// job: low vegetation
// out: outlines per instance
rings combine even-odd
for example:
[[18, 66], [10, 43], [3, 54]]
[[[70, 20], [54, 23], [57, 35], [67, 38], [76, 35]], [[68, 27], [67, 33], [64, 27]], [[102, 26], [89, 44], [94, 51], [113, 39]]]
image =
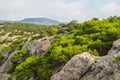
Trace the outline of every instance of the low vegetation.
[[[76, 21], [75, 20], [67, 24], [62, 24], [55, 26], [45, 26], [28, 24], [12, 23], [5, 23], [0, 25], [1, 26], [0, 29], [1, 33], [0, 34], [1, 37], [7, 34], [7, 33], [11, 33], [7, 36], [12, 37], [11, 41], [8, 39], [0, 40], [0, 45], [6, 45], [6, 47], [1, 47], [0, 59], [0, 63], [3, 61], [1, 60], [5, 57], [1, 54], [5, 54], [7, 52], [4, 52], [4, 48], [9, 52], [10, 51], [14, 51], [18, 50], [16, 54], [13, 56], [12, 61], [14, 65], [14, 69], [11, 69], [10, 73], [14, 75], [16, 75], [17, 80], [27, 80], [32, 76], [36, 78], [36, 80], [49, 80], [52, 74], [55, 72], [59, 71], [58, 68], [63, 65], [72, 57], [77, 54], [79, 54], [83, 52], [89, 52], [94, 55], [97, 56], [102, 56], [106, 55], [108, 51], [111, 47], [113, 42], [118, 39], [120, 38], [120, 32], [119, 34], [120, 28], [120, 17], [114, 16], [101, 20], [97, 19], [99, 18], [94, 18], [88, 21], [82, 22], [84, 23], [79, 23]], [[30, 40], [34, 40], [47, 36], [55, 36], [53, 41], [51, 45], [52, 45], [51, 48], [48, 49], [44, 56], [41, 56], [37, 57], [28, 55], [26, 54], [30, 51], [24, 50], [21, 49], [29, 37], [33, 38]], [[21, 58], [24, 58], [22, 62], [18, 63], [17, 60]], [[14, 39], [13, 37], [15, 37], [15, 39]]]

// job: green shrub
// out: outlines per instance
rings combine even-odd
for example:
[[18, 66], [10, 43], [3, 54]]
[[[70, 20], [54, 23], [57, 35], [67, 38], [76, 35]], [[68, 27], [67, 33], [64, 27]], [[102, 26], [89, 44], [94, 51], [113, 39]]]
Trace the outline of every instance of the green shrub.
[[11, 58], [12, 64], [11, 70], [10, 68], [8, 72], [9, 73], [13, 73], [15, 70], [16, 66], [17, 66], [24, 61], [25, 61], [25, 60], [28, 56], [28, 50], [23, 49], [18, 51], [17, 51], [13, 57]]
[[120, 62], [120, 55], [116, 56], [112, 61], [114, 63], [118, 62], [119, 60]]
[[24, 49], [21, 50], [17, 51], [13, 57], [12, 58], [12, 62], [17, 62], [19, 59], [20, 58], [26, 59], [24, 58], [28, 56], [28, 50]]
[[7, 80], [13, 80], [12, 77], [8, 77]]
[[[19, 52], [22, 54], [17, 54], [13, 57], [12, 61], [14, 64], [13, 68], [11, 69], [13, 73], [13, 71], [17, 78], [17, 80], [25, 80], [32, 76], [36, 77], [37, 80], [49, 80], [54, 71], [56, 71], [62, 65], [63, 65], [74, 56], [74, 55], [83, 53], [84, 52], [88, 52], [96, 56], [102, 56], [106, 55], [108, 51], [111, 47], [113, 42], [118, 39], [120, 38], [120, 32], [119, 34], [120, 28], [120, 18], [118, 17], [109, 17], [109, 18], [101, 20], [94, 18], [92, 20], [86, 21], [80, 24], [75, 21], [73, 21], [68, 24], [62, 24], [55, 27], [56, 26], [45, 26], [28, 24], [10, 23], [5, 23], [3, 29], [7, 32], [12, 31], [16, 33], [16, 31], [23, 31], [27, 32], [27, 34], [18, 39], [15, 40], [11, 43], [10, 48], [11, 46], [12, 50], [21, 49], [21, 47], [25, 44], [23, 43], [27, 40], [23, 39], [23, 37], [33, 37], [31, 38], [36, 39], [39, 37], [33, 36], [31, 35], [40, 34], [40, 38], [46, 36], [51, 36], [55, 35], [54, 39], [51, 45], [52, 45], [46, 52], [44, 56], [40, 57], [33, 57], [35, 56], [30, 57], [26, 57], [26, 53], [22, 52], [23, 51]], [[23, 63], [17, 63], [19, 59], [20, 58], [25, 58]], [[120, 59], [120, 57], [116, 57], [114, 61], [113, 59], [113, 62], [119, 61]]]
[[15, 74], [17, 78], [17, 80], [27, 80], [25, 78], [30, 76], [34, 76], [34, 72], [35, 74], [37, 70], [36, 66], [37, 67], [36, 65], [38, 64], [37, 58], [33, 57], [30, 57], [26, 59], [25, 62], [22, 63], [16, 67], [14, 75]]

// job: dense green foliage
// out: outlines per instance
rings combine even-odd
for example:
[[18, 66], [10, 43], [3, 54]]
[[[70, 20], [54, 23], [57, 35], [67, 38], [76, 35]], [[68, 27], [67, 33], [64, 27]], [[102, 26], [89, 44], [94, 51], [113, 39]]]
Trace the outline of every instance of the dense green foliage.
[[[20, 38], [13, 41], [12, 41], [7, 50], [10, 50], [14, 48], [18, 47], [17, 50], [20, 49], [20, 51], [18, 51], [18, 54], [14, 55], [13, 59], [11, 60], [14, 62], [16, 62], [19, 57], [25, 57], [24, 62], [18, 63], [14, 63], [17, 64], [14, 68], [14, 70], [12, 71], [17, 78], [17, 80], [27, 80], [32, 76], [36, 78], [36, 80], [49, 80], [50, 76], [51, 78], [52, 73], [59, 71], [59, 68], [63, 66], [70, 58], [77, 54], [79, 54], [83, 52], [89, 52], [94, 55], [98, 56], [102, 56], [106, 55], [108, 51], [111, 47], [113, 42], [114, 41], [120, 38], [120, 32], [119, 34], [120, 28], [120, 17], [113, 16], [115, 17], [110, 17], [106, 19], [100, 20], [98, 18], [94, 18], [88, 21], [82, 22], [84, 23], [78, 23], [77, 21], [73, 21], [68, 24], [61, 24], [57, 26], [44, 26], [40, 27], [39, 25], [33, 25], [14, 23], [16, 24], [9, 23], [5, 23], [5, 31], [4, 30], [0, 35], [2, 35], [7, 34], [4, 32], [6, 31], [10, 31], [6, 29], [9, 28], [17, 35], [21, 35], [22, 31], [30, 32], [30, 34], [24, 35], [24, 37], [27, 36], [26, 38]], [[55, 36], [53, 41], [52, 44], [51, 48], [48, 49], [44, 56], [34, 57], [36, 56], [28, 56], [26, 57], [25, 56], [27, 52], [23, 50], [21, 50], [21, 46], [22, 47], [27, 38], [27, 37], [31, 36], [32, 38], [32, 40], [40, 38], [46, 36], [52, 36], [54, 35]], [[16, 26], [15, 28], [13, 27], [9, 27], [9, 25]], [[19, 31], [19, 33], [16, 33], [15, 29]], [[10, 46], [13, 44], [15, 46]], [[35, 34], [39, 34], [40, 35], [35, 35]], [[0, 41], [1, 44], [3, 41]], [[8, 42], [6, 41], [8, 40], [4, 41], [4, 42]], [[25, 26], [27, 27], [22, 27]]]
[[49, 79], [49, 75], [50, 77], [52, 72], [49, 68], [47, 64], [45, 67], [44, 63], [45, 65], [44, 61], [46, 61], [42, 58], [30, 57], [26, 59], [26, 61], [17, 66], [16, 69], [15, 73], [17, 76], [17, 80], [26, 80], [30, 77], [33, 76], [35, 76], [33, 77], [38, 76], [36, 79], [40, 80]]
[[13, 63], [17, 63], [17, 61], [21, 58], [25, 59], [26, 56], [27, 58], [28, 53], [27, 55], [28, 51], [24, 49], [22, 50], [17, 51], [13, 57], [12, 56], [12, 61]]
[[16, 65], [17, 67], [20, 63], [24, 62], [27, 57], [29, 57], [28, 52], [28, 50], [22, 49], [20, 50], [18, 50], [18, 51], [14, 53], [14, 55], [11, 59], [12, 64], [12, 68], [7, 72], [9, 73], [13, 73], [15, 71]]

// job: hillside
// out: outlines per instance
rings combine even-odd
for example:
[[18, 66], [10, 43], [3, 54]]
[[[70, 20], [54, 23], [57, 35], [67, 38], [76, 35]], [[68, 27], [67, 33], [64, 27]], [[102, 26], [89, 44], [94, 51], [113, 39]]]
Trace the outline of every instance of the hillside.
[[59, 23], [59, 21], [46, 18], [26, 18], [22, 20], [19, 22], [26, 23], [36, 24], [47, 25], [57, 25], [61, 23], [60, 21]]
[[[88, 21], [82, 22], [84, 23], [79, 23], [76, 21], [71, 21], [70, 23], [66, 24], [52, 25], [50, 26], [21, 23], [15, 22], [17, 23], [12, 23], [8, 22], [0, 24], [0, 80], [51, 80], [60, 80], [60, 78], [58, 79], [55, 75], [60, 76], [64, 74], [65, 73], [61, 74], [62, 71], [64, 70], [64, 66], [69, 64], [69, 59], [71, 62], [71, 57], [73, 61], [73, 59], [75, 55], [79, 55], [81, 56], [83, 52], [87, 52], [90, 54], [86, 54], [96, 57], [98, 60], [98, 64], [100, 64], [99, 60], [101, 61], [102, 59], [98, 59], [98, 56], [99, 57], [103, 57], [106, 55], [108, 55], [108, 51], [111, 49], [113, 42], [119, 39], [120, 39], [120, 32], [119, 34], [120, 28], [120, 17], [114, 16], [113, 17], [109, 17], [100, 21], [98, 18], [94, 18]], [[110, 60], [116, 63], [118, 61], [119, 63], [119, 57], [115, 56], [117, 57], [112, 57]], [[36, 21], [36, 19], [26, 19], [23, 21]], [[113, 49], [117, 49], [118, 51], [119, 45], [115, 44], [116, 47], [112, 48]], [[95, 58], [87, 56], [87, 60], [91, 59]], [[88, 68], [91, 64], [90, 62], [90, 65], [85, 62], [85, 65], [88, 65]], [[77, 62], [73, 62], [76, 63], [73, 65], [77, 65]], [[69, 69], [70, 65], [69, 67], [65, 68], [65, 69]], [[86, 66], [84, 70], [87, 70]], [[111, 62], [110, 64], [115, 64]], [[103, 65], [106, 66], [110, 66], [108, 65]], [[74, 79], [74, 80], [78, 80], [79, 79]], [[107, 60], [107, 58], [104, 59]], [[117, 53], [116, 51], [115, 54]], [[97, 64], [96, 62], [95, 65]], [[70, 79], [65, 79], [68, 80]]]
[[61, 22], [56, 20], [45, 18], [25, 18], [25, 19], [17, 21], [10, 21], [4, 20], [0, 20], [0, 23], [8, 22], [15, 23], [17, 22], [20, 23], [33, 24], [46, 25], [57, 25], [63, 23]]
[[0, 20], [0, 23], [4, 23], [5, 21], [4, 20]]

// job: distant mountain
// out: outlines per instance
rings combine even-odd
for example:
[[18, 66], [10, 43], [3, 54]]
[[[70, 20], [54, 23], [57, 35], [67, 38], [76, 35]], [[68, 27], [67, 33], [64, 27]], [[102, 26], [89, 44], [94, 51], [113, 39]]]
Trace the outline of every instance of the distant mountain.
[[45, 18], [25, 18], [25, 19], [17, 21], [12, 21], [8, 20], [10, 21], [6, 20], [0, 20], [0, 23], [8, 22], [12, 22], [12, 23], [16, 22], [23, 23], [35, 24], [46, 25], [57, 25], [61, 23], [63, 22], [61, 22], [56, 20]]
[[7, 21], [1, 20], [0, 19], [0, 23], [3, 23]]
[[18, 22], [27, 23], [35, 24], [48, 25], [56, 25], [62, 23], [60, 22], [59, 21], [46, 18], [26, 18]]

